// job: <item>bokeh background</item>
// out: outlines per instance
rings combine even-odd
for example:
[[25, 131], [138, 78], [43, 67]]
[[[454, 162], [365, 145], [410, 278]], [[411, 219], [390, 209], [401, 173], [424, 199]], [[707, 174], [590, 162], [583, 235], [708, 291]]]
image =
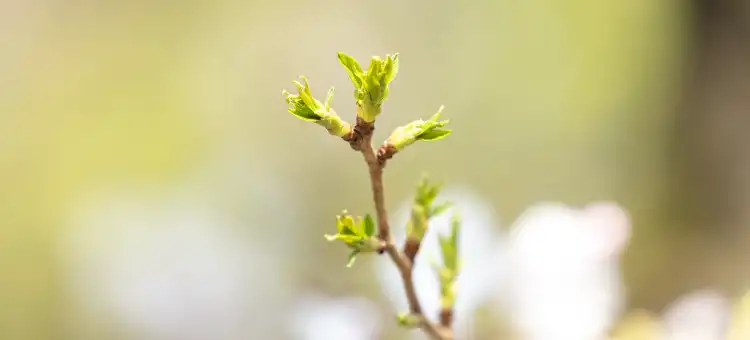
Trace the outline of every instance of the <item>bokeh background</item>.
[[[498, 297], [515, 275], [500, 259], [507, 242], [486, 245], [486, 240], [504, 239], [522, 214], [540, 202], [560, 202], [574, 210], [597, 201], [615, 202], [629, 215], [628, 242], [613, 264], [595, 264], [614, 269], [624, 292], [607, 291], [623, 301], [606, 328], [623, 339], [749, 339], [750, 303], [741, 299], [750, 287], [750, 4], [747, 0], [513, 1], [167, 1], [0, 0], [0, 339], [408, 339], [419, 335], [394, 326], [395, 305], [385, 258], [363, 257], [350, 269], [345, 268], [346, 249], [321, 237], [335, 228], [333, 216], [345, 208], [358, 215], [372, 211], [367, 174], [361, 157], [323, 130], [288, 115], [281, 91], [300, 75], [308, 76], [316, 97], [335, 85], [334, 109], [351, 122], [355, 108], [349, 81], [335, 55], [341, 50], [366, 63], [372, 55], [400, 52], [401, 67], [377, 125], [376, 140], [384, 140], [391, 129], [415, 119], [430, 117], [442, 104], [455, 132], [446, 140], [412, 146], [390, 162], [385, 174], [387, 203], [393, 212], [404, 210], [423, 171], [445, 184], [467, 220], [463, 231], [478, 233], [486, 254], [472, 257], [473, 271], [487, 292], [471, 306], [472, 339], [525, 338], [513, 323], [514, 309]], [[553, 339], [587, 340], [564, 334], [566, 324], [592, 322], [572, 308]], [[716, 319], [704, 336], [694, 331], [661, 331]], [[554, 237], [559, 250], [580, 248], [574, 241]], [[668, 314], [684, 298], [689, 312]], [[565, 303], [549, 300], [547, 307], [565, 311]], [[405, 213], [392, 213], [397, 225]]]

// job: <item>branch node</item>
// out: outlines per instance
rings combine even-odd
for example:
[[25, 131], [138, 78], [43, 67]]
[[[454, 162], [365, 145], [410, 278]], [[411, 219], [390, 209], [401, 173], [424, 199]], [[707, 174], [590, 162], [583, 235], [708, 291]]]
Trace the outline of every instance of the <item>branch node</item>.
[[421, 242], [417, 239], [412, 237], [408, 237], [404, 245], [404, 253], [407, 258], [413, 264], [415, 260], [415, 258], [420, 248]]
[[358, 116], [356, 119], [356, 123], [349, 133], [342, 137], [342, 139], [348, 142], [353, 150], [358, 151], [363, 151], [365, 146], [362, 144], [366, 142], [364, 141], [370, 139], [372, 135], [375, 128], [374, 126], [374, 122], [367, 122]]
[[442, 326], [449, 329], [450, 328], [453, 321], [453, 310], [450, 308], [442, 308], [440, 312], [439, 318], [441, 326]]
[[389, 143], [384, 143], [386, 144], [381, 145], [377, 152], [377, 158], [379, 163], [381, 167], [385, 167], [387, 160], [391, 159], [398, 151], [393, 145]]

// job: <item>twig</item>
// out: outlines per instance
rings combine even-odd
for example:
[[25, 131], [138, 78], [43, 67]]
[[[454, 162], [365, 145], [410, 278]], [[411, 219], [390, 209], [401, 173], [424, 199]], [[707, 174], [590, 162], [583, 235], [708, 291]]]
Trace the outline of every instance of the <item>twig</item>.
[[451, 328], [433, 322], [424, 315], [419, 300], [417, 296], [412, 274], [413, 270], [413, 262], [404, 254], [398, 248], [394, 243], [390, 233], [390, 227], [388, 221], [383, 184], [383, 169], [385, 165], [385, 160], [377, 156], [372, 146], [372, 137], [374, 129], [374, 124], [365, 122], [358, 117], [357, 122], [348, 140], [354, 150], [361, 152], [368, 167], [373, 198], [375, 204], [379, 238], [384, 242], [385, 246], [384, 250], [397, 267], [400, 273], [407, 298], [411, 314], [419, 318], [419, 327], [433, 339], [438, 340], [453, 340]]

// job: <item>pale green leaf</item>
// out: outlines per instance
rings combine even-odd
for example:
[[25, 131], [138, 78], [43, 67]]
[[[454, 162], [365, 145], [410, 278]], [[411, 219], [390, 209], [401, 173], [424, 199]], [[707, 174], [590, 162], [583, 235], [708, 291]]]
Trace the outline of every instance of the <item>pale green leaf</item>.
[[331, 110], [331, 105], [334, 93], [334, 87], [331, 87], [328, 92], [327, 95], [325, 103], [325, 106], [326, 112], [330, 112]]
[[375, 228], [375, 223], [371, 215], [367, 214], [364, 219], [364, 229], [365, 235], [370, 236], [371, 236], [375, 235], [376, 227]]
[[399, 60], [398, 58], [399, 54], [395, 52], [393, 56], [389, 56], [389, 62], [386, 66], [385, 79], [386, 84], [387, 84], [393, 81], [397, 74], [399, 69]]
[[300, 76], [304, 83], [304, 85], [298, 81], [294, 81], [294, 84], [298, 86], [299, 97], [303, 100], [307, 107], [314, 111], [320, 108], [319, 102], [315, 100], [311, 92], [310, 88], [309, 83], [306, 77]]
[[303, 120], [305, 121], [314, 122], [318, 122], [320, 119], [320, 117], [312, 111], [306, 108], [294, 110], [296, 109], [292, 108], [291, 108], [287, 110], [298, 118]]
[[348, 261], [346, 267], [348, 268], [352, 267], [355, 261], [356, 261], [356, 257], [359, 253], [359, 250], [354, 249], [348, 256]]
[[332, 235], [327, 235], [327, 234], [323, 236], [329, 241], [334, 241], [338, 239], [339, 239], [340, 234]]
[[418, 138], [420, 140], [427, 141], [431, 141], [438, 140], [444, 138], [453, 132], [451, 131], [453, 130], [445, 129], [433, 129], [425, 132], [419, 135]]
[[[363, 82], [363, 71], [359, 63], [353, 57], [346, 54], [342, 52], [339, 52], [338, 55], [339, 62], [344, 66], [347, 71], [352, 82], [357, 89], [362, 88]], [[357, 97], [357, 93], [355, 91], [355, 97]]]

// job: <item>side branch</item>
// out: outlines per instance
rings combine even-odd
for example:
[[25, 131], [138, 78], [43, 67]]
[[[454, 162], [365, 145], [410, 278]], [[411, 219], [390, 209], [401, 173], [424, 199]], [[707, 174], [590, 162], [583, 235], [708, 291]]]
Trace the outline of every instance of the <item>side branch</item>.
[[372, 133], [374, 129], [374, 124], [365, 122], [358, 117], [356, 125], [346, 139], [354, 150], [361, 152], [368, 167], [373, 198], [375, 204], [379, 238], [384, 242], [385, 246], [384, 250], [397, 267], [402, 279], [411, 314], [417, 316], [420, 320], [419, 325], [433, 340], [453, 340], [451, 329], [432, 322], [424, 315], [416, 291], [412, 275], [413, 261], [400, 251], [393, 242], [390, 230], [385, 202], [382, 174], [386, 159], [378, 156], [372, 146]]

